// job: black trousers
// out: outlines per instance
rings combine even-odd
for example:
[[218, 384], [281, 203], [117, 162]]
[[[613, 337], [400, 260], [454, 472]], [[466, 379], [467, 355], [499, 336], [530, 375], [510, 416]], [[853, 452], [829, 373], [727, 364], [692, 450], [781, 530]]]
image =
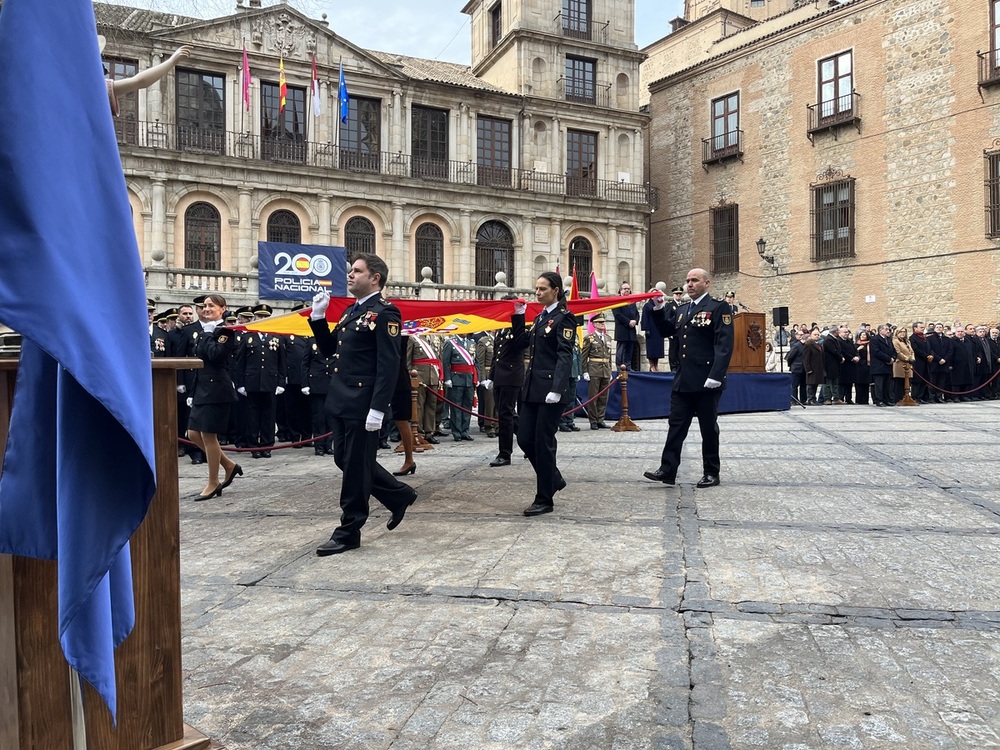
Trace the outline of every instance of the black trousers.
[[553, 497], [557, 487], [561, 487], [565, 483], [556, 463], [556, 453], [557, 447], [556, 434], [562, 411], [567, 408], [560, 404], [531, 403], [522, 400], [518, 406], [518, 415], [517, 442], [534, 469], [536, 474], [536, 492], [533, 503], [553, 506]]
[[333, 435], [334, 459], [343, 474], [340, 493], [341, 521], [331, 536], [333, 540], [351, 544], [360, 542], [360, 532], [369, 515], [369, 498], [373, 496], [392, 513], [404, 509], [413, 499], [416, 493], [411, 487], [401, 482], [376, 461], [380, 433], [365, 431], [365, 420], [349, 420], [329, 415]]
[[[311, 393], [309, 397], [309, 403], [311, 415], [311, 436], [315, 438], [321, 435], [331, 432], [331, 426], [329, 417], [325, 407], [326, 397], [327, 393]], [[328, 437], [314, 444], [315, 449], [329, 450], [332, 445], [332, 437]]]
[[520, 393], [520, 386], [494, 386], [495, 405], [498, 422], [497, 429], [499, 447], [498, 456], [509, 459], [512, 457], [514, 435], [517, 430], [518, 418], [516, 410], [517, 400]]
[[248, 425], [249, 447], [264, 446], [273, 446], [275, 438], [276, 406], [276, 396], [274, 392], [248, 392], [247, 396], [248, 408]]
[[792, 381], [792, 395], [803, 403], [809, 399], [809, 392], [804, 371], [791, 373]]
[[928, 368], [926, 360], [922, 362], [918, 360], [913, 366], [914, 371], [911, 376], [911, 396], [917, 400], [926, 400], [929, 398], [928, 393], [928, 388], [925, 381], [928, 379]]
[[693, 419], [697, 416], [702, 439], [703, 474], [708, 475], [719, 476], [721, 465], [719, 442], [719, 430], [717, 422], [718, 406], [721, 395], [721, 389], [688, 392], [672, 391], [668, 420], [669, 430], [661, 456], [660, 468], [669, 478], [676, 478], [676, 473], [680, 463], [681, 450]]
[[873, 387], [872, 397], [875, 404], [890, 404], [895, 403], [892, 397], [892, 382], [891, 384], [892, 377], [888, 374], [872, 375]]
[[628, 370], [633, 370], [633, 357], [638, 343], [634, 341], [621, 341], [616, 343], [616, 368], [620, 368], [623, 363]]
[[295, 384], [289, 383], [279, 400], [283, 399], [285, 407], [285, 419], [284, 426], [290, 434], [290, 440], [297, 440], [309, 435], [311, 430], [311, 411], [309, 403], [309, 397], [301, 393], [302, 384]]
[[869, 401], [870, 384], [866, 382], [867, 383], [855, 383], [854, 386], [856, 394], [855, 404], [863, 404], [867, 405]]

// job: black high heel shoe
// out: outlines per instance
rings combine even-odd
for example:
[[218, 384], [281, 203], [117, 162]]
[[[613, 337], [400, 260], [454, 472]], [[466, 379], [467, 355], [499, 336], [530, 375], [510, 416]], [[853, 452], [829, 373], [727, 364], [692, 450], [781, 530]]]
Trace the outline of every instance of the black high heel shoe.
[[415, 475], [416, 467], [415, 460], [408, 468], [397, 471], [393, 471], [392, 474], [394, 476], [402, 476], [411, 474]]
[[219, 492], [229, 486], [233, 481], [236, 475], [243, 476], [243, 468], [238, 464], [234, 464], [233, 470], [219, 486]]
[[197, 494], [191, 497], [195, 501], [203, 501], [217, 496], [221, 496], [222, 492], [225, 486], [221, 484], [214, 488], [216, 489], [207, 495]]

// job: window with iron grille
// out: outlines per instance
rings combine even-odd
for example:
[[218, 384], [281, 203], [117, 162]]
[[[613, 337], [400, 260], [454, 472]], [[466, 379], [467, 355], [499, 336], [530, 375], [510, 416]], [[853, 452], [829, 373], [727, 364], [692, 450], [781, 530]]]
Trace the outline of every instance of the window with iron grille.
[[565, 87], [567, 101], [571, 101], [592, 104], [596, 103], [596, 60], [570, 56], [566, 56]]
[[424, 267], [429, 267], [432, 272], [430, 280], [439, 284], [443, 282], [443, 232], [437, 225], [428, 222], [420, 225], [416, 232], [416, 269], [415, 279], [421, 282], [423, 278], [421, 272]]
[[267, 242], [301, 244], [301, 229], [298, 217], [291, 211], [282, 209], [274, 212], [268, 217], [267, 226]]
[[583, 39], [590, 39], [590, 0], [562, 0], [562, 25], [564, 36]]
[[811, 189], [812, 193], [812, 247], [811, 260], [818, 261], [855, 257], [855, 178], [846, 178], [831, 182], [813, 185]]
[[576, 280], [578, 291], [589, 296], [590, 278], [593, 267], [593, 252], [591, 242], [583, 237], [576, 237], [569, 244], [569, 270]]
[[818, 75], [820, 124], [825, 120], [830, 119], [841, 121], [850, 117], [853, 107], [853, 52], [847, 51], [818, 61], [819, 77]]
[[262, 104], [261, 123], [262, 157], [267, 160], [305, 162], [305, 122], [305, 88], [286, 86], [286, 100], [283, 110], [280, 105], [280, 85], [264, 82], [261, 86], [261, 100]]
[[178, 146], [181, 150], [193, 150], [219, 153], [223, 153], [225, 142], [225, 78], [221, 75], [178, 69], [176, 77], [176, 87]]
[[340, 136], [340, 168], [354, 171], [379, 173], [380, 167], [381, 100], [350, 95], [347, 122], [339, 124]]
[[411, 140], [412, 170], [413, 176], [436, 179], [447, 179], [448, 173], [448, 111], [418, 106], [413, 106], [411, 113], [411, 125], [412, 133]]
[[491, 49], [497, 46], [503, 35], [502, 30], [502, 9], [501, 4], [499, 2], [490, 9], [490, 45]]
[[493, 287], [496, 283], [496, 273], [501, 272], [506, 273], [506, 282], [509, 287], [514, 284], [514, 259], [513, 234], [507, 226], [497, 221], [488, 221], [478, 230], [476, 238], [476, 285]]
[[739, 92], [735, 92], [714, 100], [711, 105], [712, 123], [712, 134], [711, 149], [713, 157], [721, 157], [739, 152], [739, 133], [740, 99]]
[[185, 212], [184, 221], [185, 243], [185, 254], [184, 267], [188, 269], [201, 270], [220, 270], [221, 220], [218, 210], [210, 204], [203, 202], [198, 202], [191, 205]]
[[512, 121], [482, 116], [477, 116], [477, 184], [504, 187], [511, 187], [511, 137]]
[[[118, 143], [123, 144], [136, 144], [138, 140], [138, 93], [134, 91], [118, 97], [119, 116], [113, 120]], [[118, 80], [136, 75], [138, 71], [138, 62], [134, 60], [111, 58], [102, 58], [106, 71], [106, 77], [111, 80]]]
[[353, 217], [345, 224], [344, 241], [348, 262], [356, 253], [376, 253], [376, 237], [375, 228], [371, 221], [363, 217]]
[[711, 236], [711, 269], [713, 274], [732, 273], [739, 273], [739, 233], [738, 204], [727, 204], [710, 208]]
[[1000, 151], [993, 151], [984, 153], [986, 175], [985, 188], [986, 236], [990, 238], [1000, 238]]
[[573, 130], [567, 130], [567, 195], [596, 195], [597, 163], [597, 133]]

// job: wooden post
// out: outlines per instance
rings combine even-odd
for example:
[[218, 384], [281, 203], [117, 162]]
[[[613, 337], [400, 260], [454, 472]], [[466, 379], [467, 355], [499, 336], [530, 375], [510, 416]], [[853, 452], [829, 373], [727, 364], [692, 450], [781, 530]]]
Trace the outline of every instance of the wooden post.
[[628, 415], [628, 404], [627, 387], [628, 373], [626, 365], [620, 365], [620, 373], [619, 380], [621, 384], [621, 415], [619, 419], [610, 429], [613, 431], [641, 431], [641, 429], [632, 421]]
[[902, 406], [917, 406], [918, 404], [911, 396], [911, 374], [912, 370], [911, 365], [908, 363], [904, 365], [904, 397], [896, 404]]
[[433, 450], [434, 446], [426, 441], [420, 434], [419, 427], [419, 422], [420, 416], [418, 412], [418, 390], [420, 386], [418, 372], [414, 369], [409, 370], [411, 389], [411, 405], [410, 428], [413, 438], [413, 452], [422, 452]]

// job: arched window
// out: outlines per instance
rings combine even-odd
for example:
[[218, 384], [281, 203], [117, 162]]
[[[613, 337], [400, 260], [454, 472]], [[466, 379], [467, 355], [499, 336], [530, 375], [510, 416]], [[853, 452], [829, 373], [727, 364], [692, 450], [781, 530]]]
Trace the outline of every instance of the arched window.
[[506, 284], [512, 287], [514, 283], [514, 266], [513, 235], [507, 226], [497, 221], [490, 221], [483, 224], [477, 233], [476, 242], [476, 286], [494, 286], [496, 282], [495, 274], [503, 271], [506, 275]]
[[284, 243], [301, 244], [301, 229], [298, 217], [292, 212], [288, 210], [277, 210], [270, 215], [267, 222], [267, 241]]
[[375, 228], [371, 221], [363, 217], [352, 217], [345, 226], [344, 239], [348, 260], [358, 253], [376, 253], [376, 237]]
[[589, 293], [590, 285], [590, 275], [593, 268], [593, 255], [591, 242], [583, 237], [576, 237], [571, 242], [569, 248], [569, 273], [575, 273], [577, 288], [582, 293]]
[[186, 210], [184, 219], [185, 247], [184, 268], [197, 270], [220, 270], [221, 224], [221, 218], [217, 209], [209, 203], [198, 202], [193, 204]]
[[428, 267], [433, 271], [430, 280], [436, 283], [443, 283], [443, 232], [437, 225], [428, 222], [419, 226], [416, 232], [416, 281], [422, 281], [421, 271], [424, 267]]

